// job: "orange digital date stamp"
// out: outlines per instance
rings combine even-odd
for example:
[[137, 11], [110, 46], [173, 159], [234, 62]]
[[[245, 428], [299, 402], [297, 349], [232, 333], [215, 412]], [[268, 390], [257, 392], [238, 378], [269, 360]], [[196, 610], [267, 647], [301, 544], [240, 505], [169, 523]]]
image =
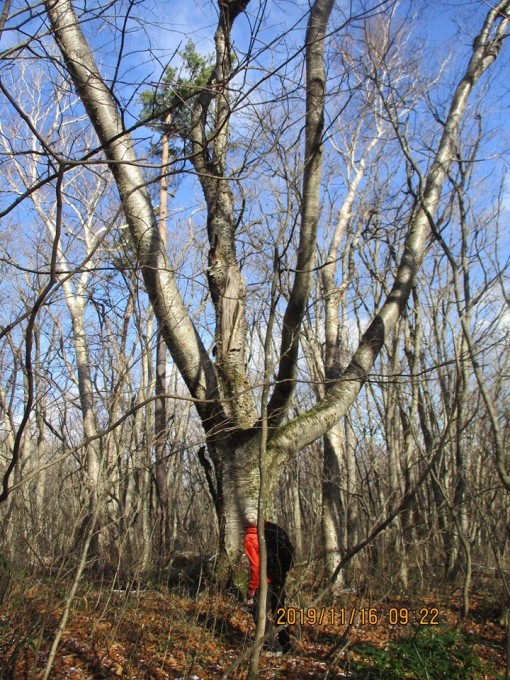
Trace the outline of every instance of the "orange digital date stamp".
[[407, 607], [391, 607], [387, 610], [383, 610], [373, 607], [312, 607], [306, 608], [289, 607], [277, 609], [275, 615], [275, 625], [307, 625], [314, 626], [327, 624], [341, 626], [374, 626], [384, 620], [391, 625], [404, 625], [432, 626], [439, 625], [439, 609], [435, 607], [422, 607], [415, 609]]

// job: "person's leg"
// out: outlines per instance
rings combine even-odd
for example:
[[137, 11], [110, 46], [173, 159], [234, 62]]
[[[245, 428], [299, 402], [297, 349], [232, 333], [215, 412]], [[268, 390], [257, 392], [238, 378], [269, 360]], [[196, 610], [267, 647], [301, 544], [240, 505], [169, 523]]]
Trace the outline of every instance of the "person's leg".
[[[285, 607], [285, 582], [281, 584], [267, 584], [271, 586], [268, 594], [268, 599], [270, 599], [270, 609], [274, 623], [276, 623], [278, 610]], [[292, 648], [290, 641], [290, 636], [286, 627], [278, 629], [278, 640], [284, 653], [290, 652]]]

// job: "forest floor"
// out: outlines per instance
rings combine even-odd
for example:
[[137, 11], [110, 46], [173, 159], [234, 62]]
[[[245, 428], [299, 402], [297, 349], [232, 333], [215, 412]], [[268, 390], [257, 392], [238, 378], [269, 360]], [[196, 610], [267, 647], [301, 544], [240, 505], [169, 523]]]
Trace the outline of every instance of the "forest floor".
[[[455, 591], [426, 597], [358, 595], [347, 593], [315, 607], [306, 604], [304, 595], [296, 596], [290, 592], [289, 603], [300, 602], [286, 610], [293, 646], [292, 653], [282, 656], [263, 651], [260, 662], [260, 677], [265, 680], [274, 679], [336, 678], [397, 680], [429, 678], [466, 679], [502, 679], [507, 677], [508, 651], [508, 632], [499, 619], [501, 612], [501, 598], [481, 591], [471, 596], [469, 614], [464, 624], [457, 630], [461, 593]], [[121, 592], [96, 584], [82, 583], [76, 596], [49, 677], [58, 680], [123, 678], [159, 680], [168, 679], [246, 678], [247, 658], [234, 669], [232, 665], [253, 641], [254, 627], [250, 612], [230, 596], [202, 593], [194, 598], [155, 590]], [[41, 679], [65, 603], [68, 588], [61, 581], [31, 578], [30, 586], [12, 583], [0, 609], [0, 680]]]

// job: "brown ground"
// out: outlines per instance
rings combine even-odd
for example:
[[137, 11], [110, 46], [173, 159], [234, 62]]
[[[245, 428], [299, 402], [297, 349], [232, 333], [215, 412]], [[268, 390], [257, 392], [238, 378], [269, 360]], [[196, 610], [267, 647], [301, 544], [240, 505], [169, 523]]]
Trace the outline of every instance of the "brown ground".
[[[219, 595], [200, 594], [196, 599], [154, 591], [126, 594], [95, 585], [83, 585], [75, 600], [50, 677], [56, 680], [123, 678], [156, 680], [186, 678], [194, 680], [220, 677], [250, 644], [254, 628], [250, 614], [233, 599]], [[398, 638], [433, 633], [455, 628], [458, 618], [459, 594], [404, 599], [400, 597], [379, 598], [349, 594], [312, 609], [303, 604], [287, 611], [294, 648], [292, 655], [278, 656], [263, 653], [261, 657], [261, 678], [328, 678], [381, 677], [353, 673], [354, 664], [375, 648], [382, 650]], [[41, 580], [27, 589], [14, 585], [4, 601], [0, 616], [0, 680], [36, 679], [41, 677], [68, 590], [54, 581]], [[507, 661], [506, 629], [498, 619], [502, 608], [495, 595], [477, 594], [470, 598], [470, 615], [462, 627], [464, 649], [469, 649], [481, 661], [481, 667], [466, 676], [474, 679], [504, 678]], [[228, 673], [228, 678], [246, 678], [247, 660]], [[423, 676], [406, 673], [401, 677], [411, 679]], [[446, 677], [441, 674], [423, 677]]]

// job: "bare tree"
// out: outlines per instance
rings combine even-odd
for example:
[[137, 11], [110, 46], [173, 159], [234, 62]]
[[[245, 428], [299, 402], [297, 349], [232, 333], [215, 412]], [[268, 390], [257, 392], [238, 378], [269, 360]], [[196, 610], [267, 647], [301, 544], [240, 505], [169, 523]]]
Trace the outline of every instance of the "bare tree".
[[[218, 490], [223, 495], [219, 521], [227, 529], [226, 542], [228, 549], [235, 548], [239, 514], [245, 502], [258, 492], [256, 460], [260, 431], [245, 369], [246, 348], [245, 284], [235, 256], [233, 201], [225, 166], [230, 105], [229, 83], [232, 71], [230, 37], [233, 24], [248, 2], [219, 2], [219, 24], [215, 35], [216, 66], [195, 110], [191, 134], [194, 165], [202, 185], [208, 208], [207, 226], [210, 247], [208, 273], [211, 296], [216, 312], [216, 363], [212, 363], [199, 339], [166, 260], [153, 209], [136, 162], [136, 157], [114, 100], [98, 70], [70, 2], [46, 3], [47, 13], [70, 74], [111, 164], [155, 314], [160, 319], [169, 350], [195, 400], [208, 437], [208, 447], [218, 478]], [[354, 400], [385, 340], [405, 307], [430, 233], [430, 219], [436, 211], [446, 173], [454, 155], [460, 122], [470, 93], [479, 78], [498, 56], [506, 28], [508, 3], [502, 1], [488, 13], [482, 30], [475, 40], [470, 62], [456, 89], [433, 164], [424, 180], [417, 209], [409, 225], [404, 250], [391, 291], [364, 335], [348, 367], [332, 385], [322, 401], [310, 411], [282, 425], [295, 386], [300, 330], [311, 287], [319, 206], [325, 84], [322, 60], [324, 36], [332, 3], [316, 1], [310, 14], [306, 46], [307, 82], [306, 133], [300, 237], [294, 282], [283, 321], [280, 362], [274, 391], [267, 408], [272, 432], [268, 442], [269, 470], [273, 470], [272, 483], [276, 482], [278, 467], [293, 453], [329, 430]], [[213, 139], [208, 139], [207, 115], [214, 102]]]
[[[207, 283], [214, 319], [214, 353], [210, 356], [206, 347], [209, 337], [199, 331], [192, 303], [186, 302], [159, 229], [159, 220], [115, 91], [102, 75], [70, 0], [47, 1], [44, 7], [68, 75], [78, 93], [115, 180], [136, 257], [155, 316], [173, 360], [195, 404], [205, 434], [208, 456], [204, 464], [215, 472], [209, 477], [218, 515], [222, 543], [227, 552], [233, 555], [239, 547], [240, 516], [246, 503], [256, 500], [259, 487], [258, 459], [263, 426], [256, 398], [258, 388], [248, 367], [249, 327], [247, 311], [248, 289], [236, 240], [244, 215], [236, 201], [242, 194], [242, 178], [229, 167], [229, 142], [233, 117], [244, 105], [246, 94], [241, 84], [244, 69], [253, 57], [253, 47], [242, 62], [233, 62], [232, 28], [250, 8], [249, 0], [219, 0], [215, 47], [215, 64], [207, 85], [190, 102], [189, 158], [206, 201]], [[478, 80], [498, 57], [508, 23], [509, 1], [498, 2], [487, 14], [480, 34], [476, 37], [467, 67], [455, 88], [430, 167], [423, 172], [414, 167], [419, 183], [414, 209], [405, 221], [393, 280], [387, 273], [379, 304], [348, 361], [328, 377], [328, 388], [315, 405], [294, 416], [292, 410], [299, 374], [299, 344], [312, 290], [321, 206], [322, 159], [325, 136], [326, 75], [324, 69], [324, 52], [333, 0], [316, 0], [309, 11], [305, 41], [298, 52], [304, 51], [306, 101], [303, 116], [305, 142], [299, 191], [300, 213], [294, 229], [297, 245], [285, 255], [291, 285], [281, 310], [276, 374], [267, 406], [268, 437], [265, 455], [269, 489], [275, 488], [282, 465], [295, 453], [328, 433], [347, 415], [385, 343], [392, 337], [411, 294], [431, 233], [431, 225], [440, 203], [442, 187], [456, 153], [460, 125], [470, 95]], [[402, 137], [402, 128], [387, 110], [386, 115], [396, 137]], [[336, 245], [333, 240], [324, 279], [326, 284]], [[333, 364], [336, 343], [333, 338], [328, 362]], [[46, 153], [55, 149], [43, 139]], [[353, 172], [363, 166], [354, 158]], [[388, 3], [382, 3], [373, 10], [382, 11]], [[358, 192], [354, 174], [353, 192]], [[283, 258], [277, 264], [285, 270]], [[404, 155], [409, 152], [403, 139]]]

